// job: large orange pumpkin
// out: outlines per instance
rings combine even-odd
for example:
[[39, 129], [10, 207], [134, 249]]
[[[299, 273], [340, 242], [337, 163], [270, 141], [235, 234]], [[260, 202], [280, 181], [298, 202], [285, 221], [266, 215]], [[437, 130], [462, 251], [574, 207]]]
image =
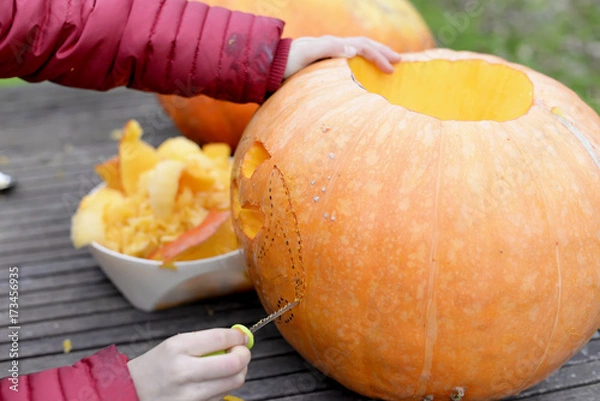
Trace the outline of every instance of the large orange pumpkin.
[[[408, 0], [222, 0], [209, 0], [205, 3], [256, 14], [276, 17], [286, 21], [283, 37], [318, 36], [329, 34], [343, 36], [367, 36], [386, 44], [398, 51], [416, 51], [433, 47], [434, 41], [428, 28], [418, 13]], [[217, 100], [202, 96], [187, 99], [175, 96], [158, 95], [160, 103], [183, 134], [199, 143], [214, 142], [228, 142], [234, 149], [242, 134], [243, 130], [258, 106], [252, 103], [243, 105]]]
[[250, 276], [268, 312], [299, 298], [299, 304], [277, 323], [288, 342], [318, 368], [351, 389], [371, 397], [393, 400], [500, 399], [537, 384], [576, 353], [600, 325], [600, 117], [575, 94], [558, 82], [532, 70], [492, 56], [441, 49], [405, 55], [392, 75], [384, 75], [361, 58], [325, 60], [293, 76], [252, 118], [235, 154], [232, 199], [235, 229], [245, 251]]

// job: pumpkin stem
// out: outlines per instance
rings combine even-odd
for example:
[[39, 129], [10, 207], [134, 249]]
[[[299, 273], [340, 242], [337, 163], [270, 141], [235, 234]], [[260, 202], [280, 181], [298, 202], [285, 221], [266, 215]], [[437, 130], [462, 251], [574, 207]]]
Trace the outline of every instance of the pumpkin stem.
[[452, 391], [451, 395], [450, 397], [452, 401], [458, 401], [462, 400], [465, 395], [465, 388], [461, 387], [455, 387]]

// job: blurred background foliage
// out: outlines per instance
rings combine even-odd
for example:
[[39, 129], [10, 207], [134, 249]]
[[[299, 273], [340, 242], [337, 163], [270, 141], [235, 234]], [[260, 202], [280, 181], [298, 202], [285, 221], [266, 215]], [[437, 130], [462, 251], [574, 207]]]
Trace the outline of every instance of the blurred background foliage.
[[457, 50], [468, 50], [497, 55], [510, 61], [525, 65], [556, 79], [575, 91], [587, 103], [600, 113], [600, 0], [411, 0], [428, 24], [436, 39], [438, 47], [445, 47]]
[[[511, 61], [526, 65], [558, 80], [578, 93], [582, 99], [600, 113], [600, 0], [411, 0], [428, 24], [436, 39], [438, 46], [461, 50], [469, 50], [497, 55]], [[24, 83], [18, 79], [0, 80], [0, 86], [16, 85]]]
[[0, 87], [13, 86], [14, 86], [26, 83], [25, 82], [19, 79], [15, 78], [12, 78], [8, 79], [0, 79]]

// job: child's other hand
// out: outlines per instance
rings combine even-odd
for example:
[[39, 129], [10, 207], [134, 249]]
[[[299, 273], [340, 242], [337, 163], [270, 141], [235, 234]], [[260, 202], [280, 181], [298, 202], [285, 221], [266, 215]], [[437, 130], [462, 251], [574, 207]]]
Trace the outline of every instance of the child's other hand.
[[[248, 338], [237, 329], [212, 329], [197, 332], [181, 334], [171, 337], [141, 356], [128, 362], [128, 367], [140, 401], [198, 401], [219, 400], [231, 391], [242, 386], [245, 380], [248, 364], [251, 358], [250, 352], [245, 345]], [[228, 350], [226, 354], [204, 357], [200, 357], [221, 350]]]
[[388, 47], [374, 40], [364, 37], [352, 37], [342, 38], [330, 35], [319, 37], [304, 37], [293, 40], [290, 49], [284, 77], [287, 78], [315, 61], [326, 58], [339, 57], [351, 58], [355, 56], [361, 56], [367, 60], [374, 63], [378, 68], [384, 72], [389, 73], [393, 72], [393, 68], [392, 63], [400, 61], [400, 54], [394, 51]]

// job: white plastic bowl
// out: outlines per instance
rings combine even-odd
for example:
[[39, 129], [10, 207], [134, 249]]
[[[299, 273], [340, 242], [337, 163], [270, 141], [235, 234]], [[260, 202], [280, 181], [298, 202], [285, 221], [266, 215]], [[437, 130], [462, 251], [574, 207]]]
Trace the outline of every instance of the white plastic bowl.
[[184, 262], [175, 262], [176, 270], [159, 267], [162, 262], [128, 256], [111, 250], [97, 243], [92, 243], [89, 247], [91, 253], [102, 269], [127, 300], [137, 308], [146, 311], [159, 310], [202, 299], [250, 290], [253, 286], [245, 270], [243, 251], [238, 250], [214, 257]]

